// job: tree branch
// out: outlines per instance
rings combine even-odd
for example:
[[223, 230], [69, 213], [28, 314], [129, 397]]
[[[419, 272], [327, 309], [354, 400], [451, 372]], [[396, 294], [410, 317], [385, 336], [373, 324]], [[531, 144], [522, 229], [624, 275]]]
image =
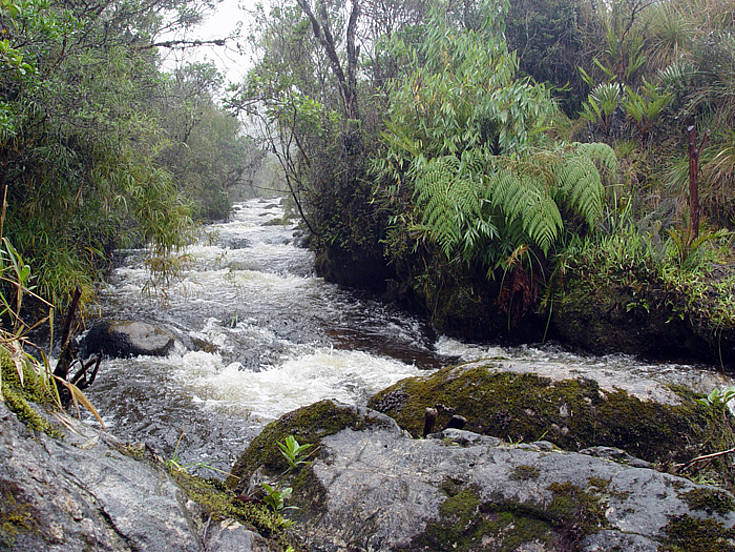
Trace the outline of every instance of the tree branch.
[[225, 46], [227, 39], [197, 40], [171, 40], [136, 46], [135, 50], [144, 50], [158, 47], [162, 47], [176, 49], [182, 49], [190, 47], [195, 47], [207, 45]]

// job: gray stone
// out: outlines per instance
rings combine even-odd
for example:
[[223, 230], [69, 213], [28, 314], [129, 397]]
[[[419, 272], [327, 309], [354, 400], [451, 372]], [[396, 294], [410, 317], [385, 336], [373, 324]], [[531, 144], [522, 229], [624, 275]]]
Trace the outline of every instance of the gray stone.
[[[735, 514], [731, 511], [721, 514], [692, 510], [683, 495], [695, 489], [705, 492], [723, 491], [694, 484], [690, 480], [589, 455], [559, 450], [544, 441], [523, 446], [500, 443], [494, 439], [456, 430], [445, 431], [430, 439], [413, 439], [394, 425], [353, 425], [319, 439], [319, 453], [310, 467], [311, 476], [294, 478], [294, 500], [299, 501], [298, 531], [312, 552], [363, 551], [502, 550], [516, 542], [513, 549], [537, 552], [567, 550], [588, 552], [618, 549], [637, 552], [653, 552], [668, 544], [667, 524], [682, 516], [714, 523], [720, 529], [725, 543], [735, 523]], [[345, 412], [354, 412], [354, 408], [344, 406]], [[268, 475], [262, 466], [255, 471]]]
[[461, 446], [466, 446], [482, 444], [495, 445], [502, 443], [501, 439], [491, 436], [484, 435], [465, 430], [450, 428], [437, 433], [429, 434], [429, 438], [448, 440]]
[[80, 344], [80, 348], [83, 358], [101, 351], [106, 355], [114, 357], [126, 357], [140, 355], [165, 356], [173, 349], [178, 340], [175, 334], [166, 328], [139, 321], [104, 321], [94, 325], [83, 338]]
[[[13, 526], [0, 524], [0, 548], [8, 548], [18, 552], [67, 552], [72, 550], [165, 552], [231, 551], [235, 543], [260, 542], [242, 526], [212, 529], [205, 549], [200, 540], [206, 517], [200, 507], [192, 502], [160, 466], [123, 454], [124, 446], [113, 437], [64, 415], [53, 415], [57, 422], [63, 419], [64, 441], [41, 434], [33, 434], [0, 401], [0, 514], [26, 520]], [[242, 547], [237, 550], [266, 550], [256, 546]]]
[[586, 454], [600, 458], [604, 458], [619, 463], [629, 465], [633, 467], [648, 468], [653, 468], [652, 464], [641, 459], [636, 458], [619, 448], [600, 446], [586, 448], [579, 451], [582, 454]]

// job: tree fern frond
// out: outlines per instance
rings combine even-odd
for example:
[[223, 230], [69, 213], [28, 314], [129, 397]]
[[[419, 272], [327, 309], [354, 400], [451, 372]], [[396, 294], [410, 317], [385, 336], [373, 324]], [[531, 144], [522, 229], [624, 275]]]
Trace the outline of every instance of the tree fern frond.
[[585, 155], [574, 154], [565, 157], [557, 166], [555, 172], [558, 186], [554, 195], [559, 202], [568, 206], [583, 217], [587, 224], [591, 226], [601, 218], [604, 190], [599, 173], [591, 158]]
[[504, 169], [491, 176], [492, 183], [491, 202], [503, 212], [508, 222], [520, 221], [523, 230], [527, 235], [531, 242], [537, 246], [546, 254], [558, 235], [563, 225], [561, 215], [556, 204], [548, 192], [544, 180], [528, 173], [522, 174], [508, 169]]
[[417, 173], [414, 184], [416, 205], [421, 209], [421, 222], [431, 229], [429, 233], [447, 258], [452, 258], [455, 252], [459, 250], [467, 251], [478, 244], [481, 235], [487, 233], [492, 234], [494, 228], [482, 220], [482, 205], [481, 188], [472, 171], [455, 156], [445, 156], [430, 160], [422, 170]]
[[618, 167], [617, 157], [614, 151], [608, 144], [597, 142], [591, 143], [573, 143], [572, 147], [574, 151], [591, 159], [596, 162], [605, 169], [609, 176], [613, 176], [617, 173]]

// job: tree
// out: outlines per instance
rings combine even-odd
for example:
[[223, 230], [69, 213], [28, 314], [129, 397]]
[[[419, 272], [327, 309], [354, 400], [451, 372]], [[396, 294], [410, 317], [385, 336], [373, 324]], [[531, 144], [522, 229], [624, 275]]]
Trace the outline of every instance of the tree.
[[556, 110], [545, 87], [516, 78], [517, 58], [508, 50], [502, 35], [503, 21], [488, 4], [484, 24], [476, 30], [458, 28], [440, 10], [433, 10], [421, 49], [406, 56], [414, 61], [413, 70], [400, 79], [392, 95], [384, 139], [386, 150], [374, 161], [384, 199], [394, 210], [394, 219], [406, 225], [417, 245], [422, 242], [437, 248], [447, 263], [483, 264], [491, 277], [498, 268], [512, 267], [522, 250], [530, 259], [536, 249], [540, 258], [546, 255], [561, 236], [564, 212], [569, 220], [577, 217], [592, 226], [602, 213], [603, 185], [595, 161], [614, 174], [616, 161], [612, 149], [602, 144], [566, 144], [549, 141], [544, 132]]

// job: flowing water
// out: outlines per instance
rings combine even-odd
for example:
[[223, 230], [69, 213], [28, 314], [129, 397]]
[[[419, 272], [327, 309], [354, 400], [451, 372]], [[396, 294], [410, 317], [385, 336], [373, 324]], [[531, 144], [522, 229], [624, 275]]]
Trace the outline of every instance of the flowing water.
[[184, 344], [168, 356], [104, 360], [96, 384], [87, 392], [110, 430], [124, 440], [149, 442], [157, 450], [186, 464], [204, 464], [224, 471], [266, 423], [293, 409], [328, 397], [360, 405], [372, 394], [403, 378], [453, 362], [492, 357], [519, 359], [549, 366], [572, 366], [576, 374], [592, 368], [606, 373], [694, 384], [704, 391], [730, 382], [716, 373], [686, 366], [643, 364], [625, 356], [582, 357], [551, 347], [523, 347], [508, 349], [467, 344], [435, 334], [424, 321], [390, 306], [339, 287], [313, 275], [313, 254], [297, 246], [293, 226], [275, 224], [284, 213], [277, 200], [257, 199], [236, 205], [230, 222], [208, 226], [205, 237], [186, 251], [181, 276], [161, 293], [143, 294], [148, 278], [141, 251], [120, 251], [121, 261], [102, 297], [102, 318], [133, 319], [162, 324], [176, 331]]

